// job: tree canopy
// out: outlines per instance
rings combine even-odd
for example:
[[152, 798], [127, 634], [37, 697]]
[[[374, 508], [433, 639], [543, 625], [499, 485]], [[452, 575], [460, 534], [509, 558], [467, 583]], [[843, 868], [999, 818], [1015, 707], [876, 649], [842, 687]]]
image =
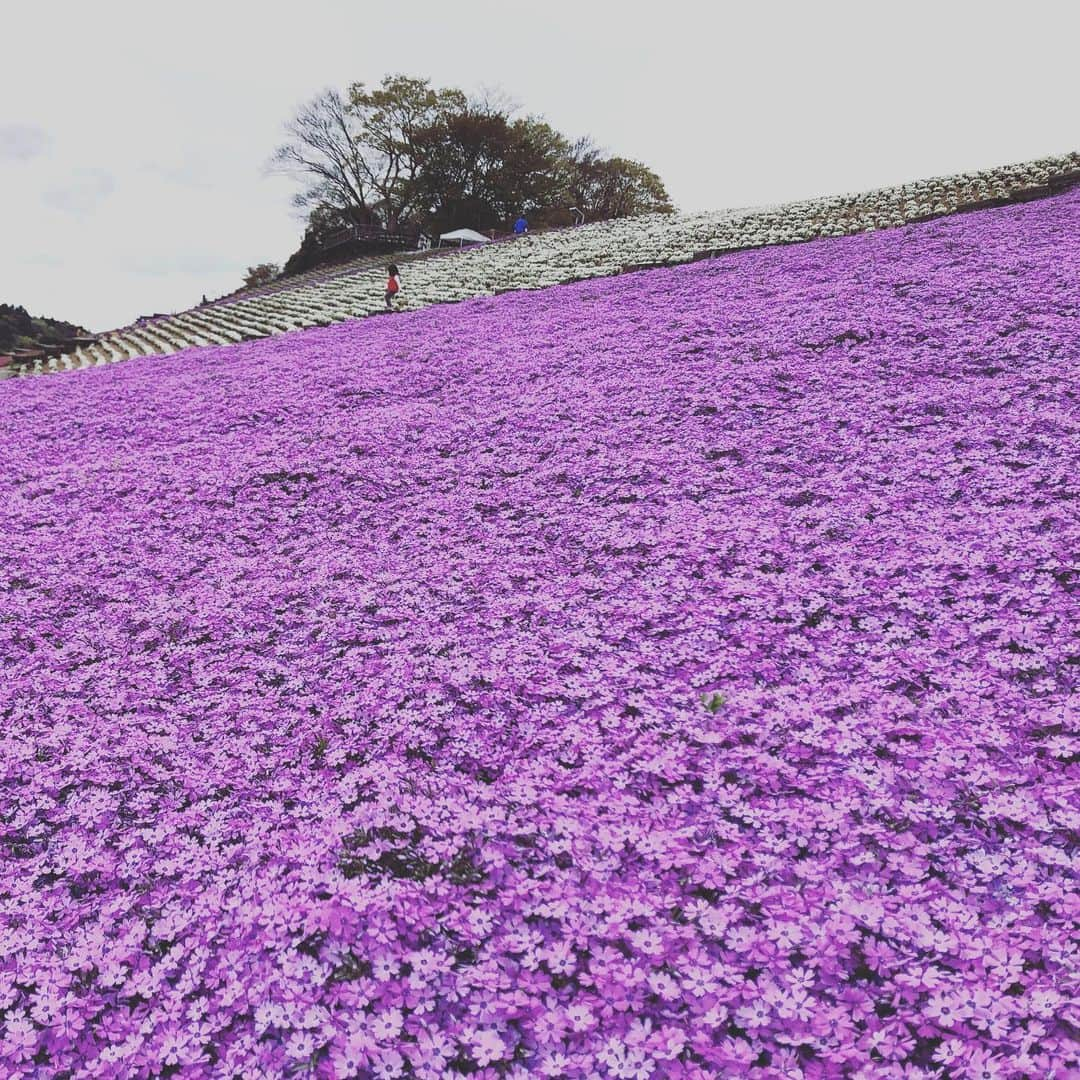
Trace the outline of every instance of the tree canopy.
[[407, 226], [434, 232], [463, 225], [484, 230], [504, 228], [522, 212], [536, 225], [569, 223], [571, 206], [579, 209], [592, 221], [673, 209], [661, 178], [644, 164], [619, 156], [607, 156], [588, 138], [572, 142], [537, 115], [519, 115], [517, 109], [492, 98], [471, 98], [458, 88], [434, 88], [428, 79], [392, 74], [373, 89], [357, 81], [343, 94], [329, 88], [304, 104], [286, 126], [286, 139], [272, 157], [273, 166], [296, 176], [304, 185], [294, 201], [309, 212], [309, 246], [333, 224], [375, 221], [391, 232]]
[[566, 203], [566, 140], [543, 120], [533, 117], [512, 119], [504, 114], [467, 107], [420, 132], [417, 139], [418, 171], [413, 184], [415, 208], [427, 227], [436, 232], [462, 225], [485, 230], [503, 225], [521, 213], [537, 217]]
[[574, 145], [569, 166], [569, 192], [574, 201], [592, 220], [605, 220], [655, 212], [671, 212], [673, 208], [665, 188], [659, 176], [642, 163], [620, 157], [606, 157], [586, 139]]
[[248, 267], [245, 274], [244, 287], [254, 287], [268, 284], [276, 279], [281, 273], [280, 267], [273, 263], [261, 263], [254, 266]]
[[75, 324], [50, 318], [30, 316], [24, 307], [0, 302], [0, 353], [10, 349], [29, 348], [44, 344], [58, 344], [69, 338], [88, 333], [85, 329]]

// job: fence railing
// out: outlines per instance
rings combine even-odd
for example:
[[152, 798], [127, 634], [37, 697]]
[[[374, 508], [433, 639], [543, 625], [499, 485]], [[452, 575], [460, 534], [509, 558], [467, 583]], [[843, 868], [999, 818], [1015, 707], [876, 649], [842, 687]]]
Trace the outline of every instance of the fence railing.
[[400, 228], [392, 231], [377, 225], [352, 224], [329, 233], [321, 246], [322, 251], [347, 243], [356, 241], [376, 243], [403, 248], [415, 247], [419, 238], [419, 230], [415, 228]]

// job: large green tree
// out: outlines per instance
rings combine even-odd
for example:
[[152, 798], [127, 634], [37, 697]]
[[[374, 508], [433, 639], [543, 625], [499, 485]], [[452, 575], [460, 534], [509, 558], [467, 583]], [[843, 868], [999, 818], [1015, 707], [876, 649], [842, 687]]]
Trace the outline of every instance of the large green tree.
[[621, 157], [607, 157], [588, 139], [582, 139], [572, 146], [567, 166], [569, 196], [589, 220], [606, 220], [658, 212], [671, 212], [673, 208], [665, 186], [657, 174], [642, 163]]
[[466, 96], [458, 89], [433, 90], [428, 80], [397, 75], [384, 78], [379, 87], [369, 90], [360, 82], [349, 87], [349, 109], [359, 125], [360, 156], [369, 182], [373, 205], [391, 229], [415, 215], [418, 179], [421, 171], [421, 157], [417, 143], [424, 132], [467, 109]]
[[[356, 81], [344, 94], [328, 89], [301, 107], [286, 128], [287, 138], [274, 154], [273, 166], [297, 176], [305, 182], [295, 201], [310, 213], [305, 247], [318, 249], [319, 238], [344, 224], [377, 222], [392, 231], [406, 224], [434, 231], [464, 225], [482, 229], [505, 228], [522, 212], [536, 225], [569, 223], [571, 205], [580, 209], [590, 221], [672, 209], [669, 197], [658, 175], [642, 163], [619, 157], [607, 157], [587, 138], [572, 144], [540, 117], [516, 115], [518, 110], [497, 98], [470, 99], [458, 88], [435, 89], [429, 80], [394, 74], [373, 88]], [[305, 264], [318, 255], [315, 250], [303, 256]]]
[[41, 344], [58, 344], [69, 338], [87, 334], [84, 328], [67, 322], [41, 317], [31, 317], [23, 306], [0, 303], [0, 353], [10, 349], [31, 348]]
[[442, 118], [417, 135], [418, 170], [413, 182], [413, 205], [422, 214], [426, 227], [437, 232], [463, 223], [484, 230], [502, 227], [520, 213], [531, 215], [565, 200], [565, 159], [569, 148], [565, 139], [545, 122], [535, 117], [512, 119], [502, 113], [473, 106]]
[[303, 105], [286, 127], [287, 138], [276, 150], [271, 160], [272, 167], [299, 177], [305, 185], [294, 201], [303, 208], [334, 208], [348, 218], [356, 211], [375, 210], [388, 228], [394, 229], [411, 215], [413, 185], [417, 173], [416, 136], [438, 122], [443, 116], [466, 108], [466, 96], [456, 89], [433, 90], [428, 80], [388, 75], [377, 88], [370, 89], [360, 82], [352, 84], [345, 95], [328, 89]]

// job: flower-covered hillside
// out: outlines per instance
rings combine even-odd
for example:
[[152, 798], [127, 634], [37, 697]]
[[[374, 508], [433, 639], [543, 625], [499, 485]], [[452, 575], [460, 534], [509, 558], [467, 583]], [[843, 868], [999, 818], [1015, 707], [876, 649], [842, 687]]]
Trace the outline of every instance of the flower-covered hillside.
[[[405, 287], [399, 300], [409, 309], [613, 275], [650, 266], [687, 263], [705, 255], [767, 245], [786, 244], [893, 227], [974, 208], [1046, 197], [1080, 184], [1080, 152], [1013, 165], [913, 182], [855, 194], [815, 198], [780, 205], [691, 214], [653, 214], [548, 231], [509, 243], [499, 243], [461, 252], [439, 251], [401, 254]], [[148, 354], [171, 354], [190, 346], [235, 343], [383, 312], [386, 257], [369, 257], [243, 292], [180, 314], [152, 318], [110, 333], [71, 353], [19, 364], [23, 374], [86, 368]]]
[[938, 222], [457, 305], [0, 387], [2, 573], [0, 577], [0, 1069], [5, 1076], [640, 1077], [1061, 1076], [1076, 1066], [1076, 692], [1080, 311], [1080, 197], [1068, 196]]

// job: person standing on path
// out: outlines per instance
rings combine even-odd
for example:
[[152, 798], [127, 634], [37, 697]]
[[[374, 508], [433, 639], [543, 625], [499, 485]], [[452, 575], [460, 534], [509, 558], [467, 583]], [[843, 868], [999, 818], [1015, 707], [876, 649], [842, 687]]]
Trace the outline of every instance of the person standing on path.
[[393, 306], [392, 302], [395, 297], [402, 289], [399, 270], [396, 264], [390, 264], [387, 269], [388, 271], [388, 278], [385, 296], [386, 310], [393, 310]]
[[528, 223], [524, 215], [520, 215], [514, 224], [513, 229], [515, 236], [518, 237], [525, 235], [528, 231]]

